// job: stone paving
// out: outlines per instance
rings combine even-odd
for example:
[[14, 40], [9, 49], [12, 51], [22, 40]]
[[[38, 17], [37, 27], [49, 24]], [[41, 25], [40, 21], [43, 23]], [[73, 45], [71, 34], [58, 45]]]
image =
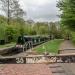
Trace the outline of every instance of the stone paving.
[[51, 70], [51, 71], [53, 74], [54, 75], [75, 75], [75, 63], [56, 63], [54, 64], [49, 64], [49, 66]]
[[52, 74], [49, 67], [47, 65], [43, 64], [4, 64], [6, 65], [1, 65], [0, 68], [0, 75], [52, 75]]

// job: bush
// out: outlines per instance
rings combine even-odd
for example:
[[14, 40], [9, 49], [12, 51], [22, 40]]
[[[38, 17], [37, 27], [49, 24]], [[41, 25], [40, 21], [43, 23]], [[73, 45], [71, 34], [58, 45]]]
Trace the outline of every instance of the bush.
[[0, 45], [4, 45], [5, 44], [5, 40], [0, 40]]
[[72, 32], [71, 36], [72, 34], [72, 37], [71, 38], [73, 43], [75, 44], [75, 32]]

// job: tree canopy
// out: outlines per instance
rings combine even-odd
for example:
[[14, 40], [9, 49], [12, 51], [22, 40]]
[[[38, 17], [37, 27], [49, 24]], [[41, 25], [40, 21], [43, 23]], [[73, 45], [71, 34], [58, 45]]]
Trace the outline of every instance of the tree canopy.
[[66, 26], [70, 29], [75, 31], [75, 0], [59, 0], [59, 1], [57, 5], [57, 6], [60, 10], [61, 12], [62, 10], [61, 19], [61, 24]]

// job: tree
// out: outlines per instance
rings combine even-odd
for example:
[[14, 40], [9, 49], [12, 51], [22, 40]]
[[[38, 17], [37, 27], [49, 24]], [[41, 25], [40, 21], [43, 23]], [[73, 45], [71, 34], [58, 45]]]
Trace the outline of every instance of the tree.
[[42, 22], [37, 22], [34, 27], [36, 28], [33, 28], [37, 30], [36, 31], [37, 35], [42, 35], [40, 34], [44, 35], [48, 35], [49, 33], [48, 27], [48, 23]]
[[18, 18], [18, 17], [22, 18], [24, 14], [23, 8], [22, 10], [21, 8], [18, 0], [0, 0], [2, 6], [2, 10], [6, 15], [8, 18], [8, 24], [9, 26], [10, 18], [14, 17], [12, 18], [16, 17]]
[[[10, 5], [9, 0], [0, 0], [1, 3], [0, 4], [2, 4], [2, 12], [3, 10], [8, 18], [8, 24], [9, 24], [10, 12]], [[12, 0], [11, 0], [11, 4], [12, 2]]]
[[50, 34], [54, 39], [55, 37], [55, 36], [57, 33], [56, 34], [57, 30], [55, 23], [51, 22], [50, 23]]
[[17, 38], [20, 33], [19, 33], [18, 29], [17, 29], [11, 25], [9, 27], [9, 24], [6, 28], [5, 33], [6, 31], [6, 38], [8, 42], [16, 41]]
[[13, 0], [14, 5], [13, 10], [14, 13], [13, 14], [15, 18], [24, 18], [22, 17], [26, 15], [26, 12], [21, 8], [19, 3], [18, 0]]
[[75, 31], [75, 0], [59, 0], [59, 1], [57, 5], [57, 6], [60, 10], [61, 12], [62, 10], [61, 19], [61, 24], [66, 26], [70, 29]]

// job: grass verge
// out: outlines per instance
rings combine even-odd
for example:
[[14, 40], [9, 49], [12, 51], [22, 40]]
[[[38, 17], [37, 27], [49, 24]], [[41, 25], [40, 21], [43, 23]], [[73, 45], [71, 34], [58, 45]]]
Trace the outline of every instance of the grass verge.
[[64, 41], [61, 39], [54, 39], [56, 40], [52, 40], [45, 43], [41, 45], [34, 48], [35, 51], [40, 54], [44, 53], [46, 51], [50, 53], [58, 53], [58, 48], [59, 50], [60, 44]]
[[8, 44], [2, 45], [0, 45], [0, 48], [5, 48], [12, 47], [16, 45], [17, 44], [13, 42]]

